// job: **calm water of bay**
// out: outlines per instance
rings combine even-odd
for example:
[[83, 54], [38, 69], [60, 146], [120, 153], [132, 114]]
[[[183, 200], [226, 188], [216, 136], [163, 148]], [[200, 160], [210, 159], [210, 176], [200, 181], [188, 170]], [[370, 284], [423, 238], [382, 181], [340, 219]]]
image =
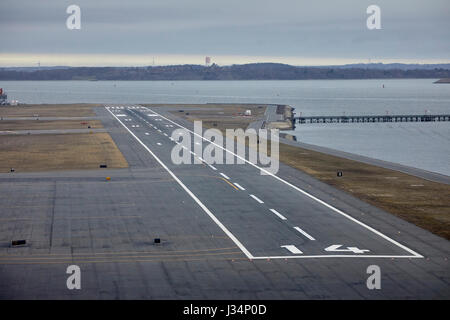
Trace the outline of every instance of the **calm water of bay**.
[[[16, 99], [23, 103], [182, 103], [254, 103], [287, 104], [295, 108], [297, 113], [306, 116], [313, 115], [394, 114], [422, 114], [426, 112], [434, 114], [441, 113], [450, 114], [450, 84], [434, 84], [432, 79], [413, 79], [411, 80], [322, 80], [300, 81], [0, 81], [0, 86], [6, 90], [9, 99]], [[294, 133], [300, 141], [323, 146], [450, 175], [450, 122], [435, 123], [326, 124], [314, 124], [298, 125]]]

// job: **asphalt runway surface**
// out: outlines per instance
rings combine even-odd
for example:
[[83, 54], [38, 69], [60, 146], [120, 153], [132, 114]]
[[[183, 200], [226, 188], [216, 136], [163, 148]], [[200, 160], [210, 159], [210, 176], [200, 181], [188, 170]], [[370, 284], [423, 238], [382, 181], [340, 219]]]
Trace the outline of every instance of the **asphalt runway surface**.
[[[450, 299], [449, 242], [320, 182], [302, 172], [281, 164], [277, 175], [268, 174], [267, 170], [251, 163], [237, 164], [207, 164], [202, 153], [212, 143], [193, 134], [193, 125], [157, 107], [148, 108], [129, 105], [110, 105], [95, 110], [130, 165], [129, 169], [1, 174], [0, 245], [0, 297], [4, 299], [36, 298], [41, 299], [302, 299]], [[82, 290], [67, 290], [65, 269], [72, 264], [80, 266], [82, 275]], [[366, 284], [369, 265], [378, 265], [381, 271], [381, 289], [369, 290]], [[186, 153], [193, 164], [174, 164], [171, 155], [174, 149]], [[183, 149], [177, 137], [181, 130], [191, 136], [191, 148]], [[10, 247], [10, 239], [27, 238], [28, 244], [22, 247]], [[231, 150], [223, 150], [223, 157], [236, 158]], [[154, 238], [161, 238], [161, 243], [155, 245]]]

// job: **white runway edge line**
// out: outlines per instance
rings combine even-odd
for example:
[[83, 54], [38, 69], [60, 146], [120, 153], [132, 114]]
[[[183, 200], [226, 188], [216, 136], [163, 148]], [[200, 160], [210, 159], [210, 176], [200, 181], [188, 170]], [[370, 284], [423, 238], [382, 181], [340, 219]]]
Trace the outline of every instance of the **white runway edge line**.
[[[252, 166], [260, 170], [301, 193], [323, 205], [337, 213], [356, 223], [386, 240], [398, 246], [413, 255], [377, 255], [379, 256], [371, 255], [357, 255], [353, 257], [363, 257], [386, 258], [424, 258], [423, 256], [402, 244], [394, 240], [375, 229], [369, 226], [347, 214], [322, 200], [314, 196], [294, 185], [266, 170], [254, 164], [242, 157], [227, 149], [220, 145], [208, 140], [202, 136], [167, 118], [152, 110], [145, 106], [145, 109], [149, 110], [177, 126], [186, 130], [206, 141], [237, 157]], [[325, 256], [321, 255], [319, 256], [309, 256], [312, 257], [349, 257], [349, 255], [338, 256], [334, 255]], [[269, 257], [255, 257], [255, 259], [266, 259]], [[298, 256], [304, 258], [308, 256]], [[274, 258], [273, 256], [268, 258]]]
[[298, 227], [294, 227], [294, 229], [301, 233], [303, 235], [310, 240], [314, 241], [316, 239], [314, 238], [310, 235], [304, 231], [300, 228]]
[[106, 108], [110, 114], [112, 114], [129, 133], [150, 153], [156, 160], [173, 178], [203, 210], [224, 232], [241, 250], [249, 259], [255, 259], [251, 254], [242, 244], [215, 216], [184, 184], [149, 148], [118, 118], [107, 108]]
[[254, 195], [252, 194], [248, 195], [253, 198], [255, 200], [261, 204], [265, 203], [264, 202]]

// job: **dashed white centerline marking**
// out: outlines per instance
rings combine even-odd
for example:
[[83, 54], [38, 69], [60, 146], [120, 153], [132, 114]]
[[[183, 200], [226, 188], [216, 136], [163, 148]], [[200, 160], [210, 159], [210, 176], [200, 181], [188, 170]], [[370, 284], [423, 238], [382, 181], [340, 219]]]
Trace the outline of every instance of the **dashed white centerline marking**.
[[212, 169], [216, 171], [218, 169], [213, 166], [209, 164], [207, 165]]
[[274, 209], [270, 209], [270, 211], [276, 215], [281, 219], [283, 220], [287, 220], [288, 219]]
[[222, 173], [219, 174], [221, 175], [228, 180], [230, 179], [228, 176]]
[[240, 189], [240, 190], [245, 191], [245, 188], [244, 188], [237, 183], [234, 183], [234, 185]]
[[250, 194], [250, 198], [251, 197], [255, 200], [261, 204], [264, 203], [264, 202], [254, 195], [252, 194]]
[[146, 131], [145, 135], [149, 135], [148, 131], [147, 133]]
[[316, 239], [314, 238], [310, 235], [304, 231], [300, 228], [299, 227], [295, 227], [293, 228], [302, 234], [310, 240], [314, 241]]
[[162, 145], [162, 144], [158, 142], [157, 145], [160, 145], [158, 146]]
[[288, 250], [292, 253], [297, 254], [302, 254], [303, 252], [299, 250], [296, 246], [292, 245], [284, 245], [280, 247], [285, 248]]
[[163, 135], [168, 136], [166, 133], [163, 133]]

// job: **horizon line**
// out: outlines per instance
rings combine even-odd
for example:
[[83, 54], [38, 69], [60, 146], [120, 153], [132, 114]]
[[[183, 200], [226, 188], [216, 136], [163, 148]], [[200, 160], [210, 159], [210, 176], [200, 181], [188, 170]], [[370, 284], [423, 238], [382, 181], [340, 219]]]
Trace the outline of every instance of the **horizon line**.
[[299, 56], [259, 56], [237, 55], [208, 55], [192, 54], [188, 55], [174, 54], [60, 54], [33, 53], [29, 54], [19, 53], [0, 53], [0, 67], [4, 68], [13, 67], [17, 68], [24, 67], [54, 67], [58, 66], [71, 67], [136, 67], [188, 65], [201, 65], [205, 66], [205, 59], [207, 56], [211, 57], [211, 64], [215, 63], [216, 65], [223, 66], [263, 63], [267, 63], [284, 64], [294, 66], [314, 67], [327, 66], [342, 66], [350, 64], [390, 64], [394, 63], [407, 64], [450, 64], [450, 59], [436, 58], [421, 59], [407, 58], [376, 58], [372, 57], [364, 58], [303, 57]]

